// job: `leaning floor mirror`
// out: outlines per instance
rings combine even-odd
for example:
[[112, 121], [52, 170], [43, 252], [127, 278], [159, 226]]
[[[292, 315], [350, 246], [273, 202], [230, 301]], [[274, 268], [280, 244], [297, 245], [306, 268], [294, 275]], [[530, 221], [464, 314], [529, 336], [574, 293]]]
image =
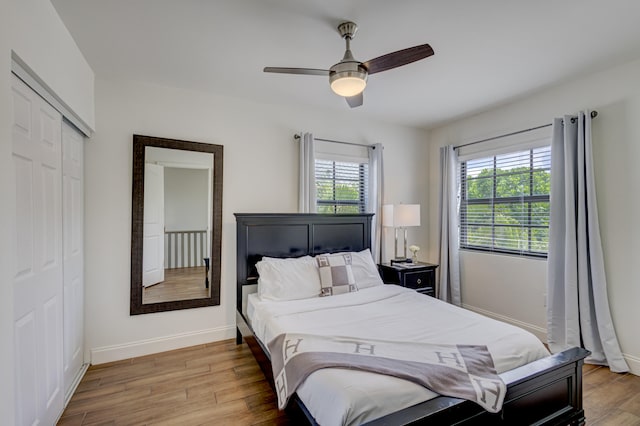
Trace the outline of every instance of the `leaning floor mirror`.
[[219, 145], [137, 135], [133, 135], [132, 233], [131, 242], [131, 278], [130, 311], [131, 315], [216, 305], [220, 305], [220, 282], [223, 170], [223, 147]]

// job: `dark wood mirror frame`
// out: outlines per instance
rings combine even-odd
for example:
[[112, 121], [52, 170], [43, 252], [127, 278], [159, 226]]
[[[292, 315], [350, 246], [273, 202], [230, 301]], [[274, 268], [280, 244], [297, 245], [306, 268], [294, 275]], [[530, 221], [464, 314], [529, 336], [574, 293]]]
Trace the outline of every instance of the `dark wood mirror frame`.
[[[223, 146], [219, 145], [162, 138], [137, 135], [133, 135], [133, 165], [132, 210], [131, 258], [131, 274], [130, 315], [150, 313], [218, 305], [220, 301], [221, 240], [222, 226], [223, 153]], [[145, 150], [146, 146], [209, 153], [213, 153], [213, 191], [211, 251], [210, 266], [211, 273], [210, 286], [210, 296], [206, 298], [143, 304], [142, 270], [143, 266], [143, 232], [144, 210], [144, 182]]]

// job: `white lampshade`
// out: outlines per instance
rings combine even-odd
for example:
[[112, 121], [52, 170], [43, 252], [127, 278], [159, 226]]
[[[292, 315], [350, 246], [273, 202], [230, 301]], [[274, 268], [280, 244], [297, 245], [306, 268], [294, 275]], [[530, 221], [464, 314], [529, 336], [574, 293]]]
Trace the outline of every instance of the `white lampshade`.
[[394, 206], [394, 220], [395, 226], [400, 227], [405, 227], [420, 226], [420, 205], [416, 204], [402, 204]]
[[392, 205], [383, 205], [382, 216], [382, 224], [386, 227], [405, 227], [420, 226], [420, 205], [416, 204], [404, 204]]

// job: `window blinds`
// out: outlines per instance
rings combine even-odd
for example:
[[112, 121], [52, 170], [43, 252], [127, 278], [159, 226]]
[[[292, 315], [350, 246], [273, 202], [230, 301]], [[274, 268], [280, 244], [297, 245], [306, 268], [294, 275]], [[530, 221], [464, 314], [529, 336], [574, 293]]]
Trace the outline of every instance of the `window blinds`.
[[315, 163], [316, 194], [319, 213], [360, 213], [365, 212], [367, 203], [367, 192], [369, 176], [368, 169], [368, 162], [351, 162], [328, 160], [316, 158]]
[[461, 162], [460, 247], [464, 248], [544, 256], [548, 250], [549, 226], [549, 200], [551, 155], [549, 146], [517, 150], [501, 154], [476, 158]]

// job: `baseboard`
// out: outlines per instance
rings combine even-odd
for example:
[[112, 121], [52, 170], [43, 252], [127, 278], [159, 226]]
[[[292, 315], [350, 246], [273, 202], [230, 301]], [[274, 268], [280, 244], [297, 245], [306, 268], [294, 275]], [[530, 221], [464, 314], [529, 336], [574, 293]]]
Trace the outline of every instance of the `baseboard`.
[[526, 330], [530, 332], [540, 339], [543, 343], [547, 343], [547, 332], [546, 328], [544, 328], [499, 314], [469, 305], [463, 304], [464, 308], [478, 313], [491, 318], [517, 326]]
[[227, 326], [211, 329], [201, 330], [194, 332], [185, 333], [123, 344], [110, 346], [99, 347], [90, 349], [91, 364], [94, 365], [147, 355], [207, 343], [234, 338], [236, 334], [235, 326]]
[[640, 358], [632, 356], [633, 355], [623, 354], [623, 356], [628, 365], [630, 369], [630, 373], [631, 373], [637, 376], [640, 376]]
[[74, 378], [72, 384], [69, 388], [67, 393], [65, 395], [63, 404], [63, 408], [59, 414], [56, 423], [57, 425], [63, 413], [81, 381], [90, 364], [86, 363], [81, 366], [81, 367]]
[[81, 367], [74, 378], [73, 382], [68, 391], [65, 395], [64, 402], [65, 409], [71, 398], [75, 392], [90, 364], [84, 363]]

